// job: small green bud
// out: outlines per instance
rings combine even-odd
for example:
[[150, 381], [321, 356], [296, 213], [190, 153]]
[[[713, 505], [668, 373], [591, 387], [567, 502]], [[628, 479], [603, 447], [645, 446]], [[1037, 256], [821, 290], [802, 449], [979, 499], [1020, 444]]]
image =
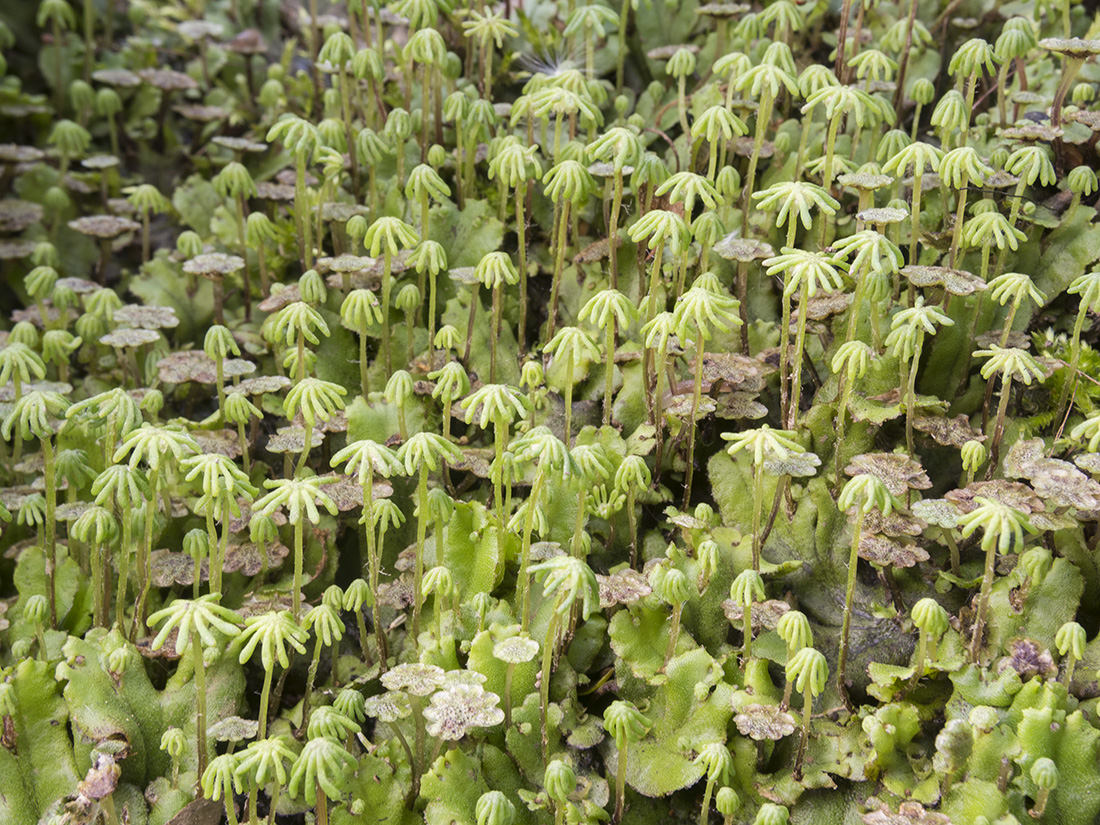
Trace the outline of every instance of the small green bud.
[[718, 812], [724, 817], [729, 818], [735, 816], [741, 807], [741, 801], [736, 791], [729, 787], [722, 787], [716, 794], [715, 801]]
[[299, 291], [303, 301], [309, 304], [323, 304], [327, 297], [327, 289], [324, 280], [317, 271], [311, 269], [304, 273], [299, 279]]
[[477, 825], [512, 825], [515, 819], [516, 811], [512, 802], [501, 791], [489, 791], [481, 796], [476, 803], [475, 810]]
[[188, 230], [181, 233], [177, 239], [177, 250], [182, 257], [189, 259], [193, 258], [203, 253], [204, 245], [199, 235], [193, 231]]
[[164, 751], [173, 759], [177, 759], [182, 755], [186, 745], [186, 740], [183, 731], [177, 727], [169, 727], [163, 734], [160, 741], [160, 749]]
[[935, 98], [935, 87], [933, 83], [926, 78], [918, 78], [912, 85], [910, 92], [910, 96], [914, 102], [920, 105], [925, 106], [929, 105]]
[[675, 607], [679, 607], [691, 598], [692, 592], [687, 576], [680, 570], [673, 568], [665, 573], [660, 580], [660, 594], [662, 599]]
[[753, 825], [787, 825], [789, 818], [789, 811], [786, 807], [772, 803], [764, 803], [758, 811]]
[[987, 452], [982, 442], [975, 440], [970, 440], [965, 443], [961, 449], [961, 453], [963, 469], [968, 472], [975, 472], [986, 462]]
[[1084, 656], [1087, 639], [1086, 630], [1076, 622], [1067, 622], [1060, 627], [1056, 634], [1055, 643], [1060, 655], [1065, 656], [1069, 653], [1076, 660], [1081, 660]]
[[208, 531], [198, 528], [193, 528], [184, 535], [183, 542], [183, 551], [193, 559], [200, 560], [204, 559], [208, 557], [210, 544]]
[[48, 601], [44, 595], [36, 594], [28, 598], [24, 606], [24, 613], [29, 621], [38, 626], [44, 625], [47, 620], [49, 613], [49, 608]]
[[549, 798], [558, 803], [564, 803], [575, 790], [577, 781], [574, 771], [568, 764], [561, 760], [554, 760], [547, 765], [544, 777], [544, 784]]
[[1058, 786], [1059, 778], [1059, 772], [1053, 760], [1047, 757], [1043, 757], [1036, 760], [1033, 764], [1030, 773], [1032, 781], [1042, 790], [1053, 790]]
[[222, 325], [215, 324], [208, 329], [204, 339], [204, 351], [209, 358], [216, 360], [228, 358], [230, 355], [237, 356], [241, 354], [238, 346], [229, 329]]
[[937, 638], [947, 631], [949, 624], [949, 616], [947, 612], [938, 602], [931, 598], [923, 598], [914, 605], [911, 611], [912, 618], [915, 626], [933, 638]]
[[730, 592], [730, 597], [736, 604], [747, 607], [753, 603], [762, 601], [766, 598], [764, 584], [760, 573], [750, 568], [743, 571], [735, 579], [731, 585]]
[[544, 384], [545, 378], [543, 367], [541, 362], [532, 360], [524, 363], [521, 369], [520, 386], [529, 390], [536, 389]]

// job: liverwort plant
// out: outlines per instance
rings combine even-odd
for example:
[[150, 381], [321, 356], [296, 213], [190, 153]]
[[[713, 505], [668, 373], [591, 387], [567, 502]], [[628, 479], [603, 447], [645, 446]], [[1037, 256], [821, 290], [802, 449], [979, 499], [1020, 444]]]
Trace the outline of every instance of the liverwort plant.
[[405, 370], [397, 370], [391, 374], [383, 393], [383, 398], [388, 404], [392, 404], [397, 408], [398, 426], [398, 435], [402, 442], [406, 441], [409, 435], [407, 424], [407, 407], [414, 394], [414, 387], [411, 374]]
[[[843, 288], [842, 271], [848, 267], [842, 259], [822, 253], [811, 252], [785, 247], [778, 256], [766, 259], [763, 263], [769, 276], [780, 275], [784, 276], [783, 303], [781, 322], [780, 369], [781, 395], [785, 426], [789, 429], [794, 429], [800, 412], [801, 381], [808, 312], [807, 302], [820, 291], [830, 293]], [[794, 353], [788, 355], [787, 335], [789, 336], [791, 316], [791, 296], [799, 294], [799, 313]], [[793, 362], [793, 373], [788, 377], [788, 367]]]
[[1005, 420], [1010, 399], [1013, 379], [1030, 387], [1033, 381], [1040, 383], [1045, 381], [1047, 374], [1031, 354], [1022, 349], [994, 346], [988, 350], [976, 350], [974, 356], [990, 359], [981, 367], [981, 375], [988, 381], [999, 374], [1001, 382], [1000, 394], [992, 437], [989, 445], [990, 467], [996, 467], [999, 463], [999, 451], [1004, 432]]
[[266, 479], [263, 486], [270, 491], [255, 502], [253, 511], [265, 515], [270, 515], [281, 508], [287, 512], [287, 517], [294, 530], [294, 577], [291, 601], [291, 615], [296, 623], [301, 615], [301, 592], [304, 557], [304, 532], [306, 519], [316, 526], [320, 520], [318, 504], [334, 516], [338, 513], [336, 502], [323, 490], [323, 485], [333, 483], [336, 479], [332, 477], [319, 477], [314, 476], [288, 479]]
[[744, 188], [744, 202], [742, 208], [742, 235], [748, 235], [750, 195], [755, 191], [756, 174], [763, 145], [771, 120], [774, 103], [783, 89], [793, 96], [799, 92], [795, 77], [783, 68], [767, 62], [761, 62], [739, 75], [733, 86], [739, 91], [748, 91], [753, 97], [758, 99], [753, 146]]
[[936, 306], [925, 306], [923, 296], [918, 296], [913, 307], [899, 311], [891, 320], [891, 331], [884, 342], [901, 364], [901, 387], [904, 391], [906, 407], [906, 440], [908, 452], [913, 455], [913, 422], [916, 400], [916, 379], [926, 335], [935, 335], [938, 326], [951, 326], [955, 323]]
[[1029, 299], [1038, 309], [1046, 304], [1046, 296], [1038, 290], [1030, 277], [1022, 273], [1005, 273], [989, 282], [990, 297], [1003, 307], [1011, 303], [1000, 337], [999, 346], [1006, 348], [1018, 310], [1025, 300]]
[[622, 700], [614, 701], [604, 712], [603, 723], [605, 730], [615, 739], [617, 768], [615, 787], [616, 801], [612, 822], [617, 823], [621, 821], [625, 811], [625, 777], [630, 744], [640, 741], [654, 724], [633, 704]]
[[264, 677], [259, 708], [259, 739], [263, 740], [267, 734], [269, 701], [276, 662], [286, 671], [290, 666], [290, 659], [287, 650], [288, 646], [300, 654], [306, 654], [305, 643], [309, 636], [296, 621], [289, 610], [271, 610], [262, 614], [251, 616], [245, 620], [245, 627], [242, 634], [243, 646], [238, 659], [242, 665], [251, 659], [257, 647], [260, 647], [261, 661], [264, 671]]
[[676, 646], [680, 633], [682, 613], [685, 605], [691, 597], [691, 588], [687, 576], [677, 568], [671, 568], [661, 574], [655, 581], [655, 589], [659, 594], [662, 600], [666, 602], [672, 607], [672, 611], [668, 642], [664, 656], [664, 661], [660, 672], [664, 672], [675, 653]]
[[547, 795], [554, 804], [555, 825], [564, 825], [566, 813], [569, 807], [569, 797], [576, 791], [577, 781], [576, 774], [570, 765], [559, 759], [555, 759], [547, 765], [544, 774], [543, 782]]
[[764, 466], [766, 459], [777, 458], [784, 461], [790, 454], [797, 454], [806, 452], [804, 447], [796, 441], [797, 433], [790, 431], [773, 429], [766, 423], [759, 428], [733, 433], [723, 433], [721, 437], [730, 443], [726, 450], [732, 458], [743, 450], [750, 451], [753, 468], [752, 569], [759, 572], [763, 537], [761, 526], [761, 518], [764, 501], [763, 487], [765, 473]]
[[196, 713], [195, 719], [199, 777], [204, 774], [209, 756], [207, 739], [206, 706], [205, 654], [208, 650], [215, 654], [219, 647], [219, 639], [215, 632], [226, 638], [233, 638], [241, 632], [239, 626], [244, 621], [237, 613], [219, 604], [221, 593], [214, 592], [196, 599], [177, 599], [161, 610], [149, 616], [149, 625], [154, 626], [163, 624], [152, 643], [152, 649], [157, 650], [164, 645], [172, 631], [176, 631], [175, 652], [179, 657], [190, 651], [194, 670]]
[[[542, 177], [542, 165], [536, 156], [538, 145], [523, 146], [516, 141], [509, 142], [499, 150], [489, 165], [489, 179], [496, 178], [513, 191], [516, 229], [518, 237], [519, 319], [516, 333], [521, 358], [526, 350], [526, 319], [528, 303], [528, 264], [527, 221], [526, 208], [529, 182]], [[497, 318], [496, 332], [492, 338], [494, 344], [499, 334], [499, 318]]]
[[236, 770], [236, 774], [249, 782], [249, 804], [248, 809], [250, 825], [255, 825], [260, 821], [257, 812], [258, 791], [262, 788], [271, 787], [269, 806], [272, 813], [276, 810], [281, 789], [287, 785], [289, 776], [287, 768], [296, 758], [295, 752], [282, 736], [258, 738], [249, 744], [241, 754]]
[[515, 669], [517, 665], [532, 661], [539, 653], [539, 644], [525, 633], [503, 639], [493, 646], [493, 657], [506, 664], [506, 673], [503, 699], [504, 705], [505, 729], [511, 728], [512, 694], [512, 686]]
[[315, 378], [305, 378], [299, 380], [288, 392], [284, 400], [284, 409], [288, 417], [292, 419], [297, 415], [301, 415], [304, 423], [304, 444], [295, 473], [301, 473], [306, 466], [312, 445], [314, 429], [318, 424], [329, 421], [333, 415], [344, 409], [343, 397], [348, 393], [343, 386]]
[[758, 571], [750, 568], [743, 571], [734, 579], [730, 589], [730, 599], [736, 604], [742, 608], [743, 621], [742, 663], [746, 668], [751, 656], [752, 632], [752, 605], [756, 602], [763, 601], [765, 597], [765, 592], [763, 579]]
[[[1059, 398], [1055, 420], [1061, 421], [1068, 402], [1076, 386], [1081, 355], [1081, 335], [1089, 313], [1100, 314], [1100, 270], [1095, 270], [1078, 277], [1071, 283], [1067, 291], [1070, 295], [1078, 295], [1079, 301], [1070, 341], [1070, 360], [1068, 374], [1064, 382]], [[0, 383], [3, 383], [3, 373], [0, 371]]]
[[1087, 635], [1085, 630], [1078, 622], [1067, 622], [1060, 627], [1055, 638], [1055, 644], [1060, 654], [1065, 660], [1065, 666], [1063, 674], [1063, 681], [1068, 691], [1071, 687], [1076, 663], [1084, 658], [1087, 641]]
[[[438, 298], [437, 281], [439, 273], [447, 269], [447, 256], [441, 244], [432, 240], [422, 240], [408, 261], [416, 270], [422, 281], [426, 276], [429, 302], [428, 309], [428, 341], [427, 362], [430, 369], [434, 369], [436, 344], [437, 302]], [[365, 357], [361, 349], [361, 360]], [[367, 392], [364, 386], [364, 398]]]
[[610, 426], [614, 384], [614, 369], [616, 345], [616, 333], [625, 333], [637, 319], [638, 315], [636, 307], [624, 294], [613, 288], [599, 291], [582, 307], [579, 317], [581, 321], [589, 321], [605, 332], [605, 379], [603, 413], [603, 425]]
[[572, 417], [573, 395], [577, 370], [582, 368], [590, 361], [597, 361], [599, 357], [599, 349], [590, 336], [578, 327], [564, 327], [558, 331], [542, 350], [554, 360], [563, 362], [565, 375], [562, 387], [564, 391], [564, 419], [563, 430], [564, 440], [567, 445], [572, 444]]
[[368, 331], [371, 326], [382, 323], [384, 314], [377, 298], [372, 291], [365, 289], [357, 289], [349, 292], [342, 303], [340, 312], [343, 325], [356, 333], [359, 343], [359, 355], [360, 385], [362, 397], [368, 399], [370, 390], [369, 369], [370, 364], [367, 353]]
[[[498, 345], [501, 332], [503, 312], [503, 288], [505, 284], [512, 286], [525, 280], [517, 270], [508, 255], [500, 251], [487, 253], [476, 266], [475, 273], [477, 278], [485, 288], [492, 291], [492, 323], [489, 337], [490, 349], [490, 367], [489, 382], [496, 382]], [[471, 322], [468, 328], [468, 341], [473, 332], [473, 314], [471, 310]]]
[[[787, 662], [792, 661], [797, 653], [804, 648], [813, 646], [813, 633], [808, 619], [805, 614], [797, 610], [789, 610], [781, 616], [776, 625], [776, 631], [785, 644]], [[784, 694], [780, 707], [784, 710], [789, 706], [793, 685], [793, 680], [787, 679]]]
[[891, 156], [883, 166], [883, 172], [901, 178], [911, 168], [913, 177], [912, 192], [910, 240], [908, 254], [908, 264], [913, 265], [919, 263], [918, 254], [921, 230], [920, 223], [923, 180], [925, 172], [938, 173], [944, 153], [932, 145], [922, 142], [913, 142], [902, 148]]
[[643, 153], [643, 146], [639, 136], [631, 129], [617, 125], [607, 130], [595, 140], [586, 146], [586, 155], [591, 159], [611, 164], [613, 184], [612, 201], [608, 219], [608, 232], [610, 267], [609, 284], [611, 290], [618, 290], [618, 268], [619, 224], [624, 192], [624, 176], [631, 172]]
[[1019, 552], [1023, 549], [1025, 531], [1032, 533], [1037, 532], [1024, 512], [999, 500], [977, 495], [974, 499], [975, 508], [959, 517], [958, 522], [963, 538], [968, 538], [978, 530], [982, 531], [981, 547], [985, 554], [985, 570], [982, 582], [976, 618], [969, 652], [971, 661], [978, 662], [988, 613], [990, 595], [993, 582], [995, 557], [997, 552], [1005, 554], [1014, 548]]
[[470, 390], [471, 384], [465, 369], [459, 361], [449, 361], [439, 370], [428, 374], [428, 378], [436, 382], [432, 392], [432, 397], [442, 402], [442, 434], [445, 439], [450, 440], [452, 420], [452, 411], [454, 402], [466, 395]]
[[546, 337], [547, 343], [554, 337], [557, 319], [557, 313], [571, 211], [581, 208], [592, 192], [596, 191], [596, 181], [585, 167], [575, 160], [563, 160], [551, 168], [542, 178], [546, 194], [554, 203], [553, 249], [554, 267]]
[[70, 402], [63, 396], [56, 392], [35, 389], [25, 393], [13, 404], [4, 419], [0, 431], [5, 440], [10, 440], [14, 429], [18, 427], [18, 435], [24, 440], [37, 438], [42, 448], [45, 497], [45, 506], [42, 539], [42, 548], [45, 558], [45, 569], [49, 624], [51, 628], [57, 628], [56, 584], [57, 554], [55, 549], [57, 492], [60, 485], [56, 476], [56, 456], [54, 439], [58, 428], [58, 419], [63, 417]]
[[627, 513], [630, 532], [631, 555], [630, 564], [632, 568], [636, 567], [638, 555], [638, 533], [636, 499], [639, 494], [648, 490], [652, 482], [652, 475], [644, 459], [638, 455], [627, 455], [620, 463], [616, 471], [614, 480], [615, 488], [625, 496], [625, 508]]
[[549, 741], [547, 727], [547, 714], [551, 675], [551, 666], [557, 657], [563, 621], [577, 608], [581, 620], [586, 620], [597, 607], [599, 599], [595, 575], [589, 566], [580, 558], [570, 555], [559, 555], [528, 569], [535, 578], [543, 580], [543, 597], [551, 601], [552, 610], [543, 647], [543, 657], [540, 681], [540, 707], [541, 737], [544, 762], [549, 762]]
[[918, 648], [914, 672], [909, 684], [909, 689], [913, 689], [924, 675], [927, 658], [935, 658], [935, 646], [937, 642], [949, 628], [949, 614], [934, 598], [926, 597], [914, 604], [911, 613], [913, 623], [919, 632]]
[[[230, 531], [230, 516], [241, 518], [240, 498], [251, 503], [258, 491], [249, 481], [248, 476], [230, 459], [223, 455], [214, 453], [206, 453], [184, 459], [179, 465], [186, 481], [197, 482], [201, 494], [195, 505], [196, 511], [205, 516], [208, 536], [207, 546], [210, 559], [210, 583], [212, 592], [222, 592], [222, 577]], [[222, 530], [220, 541], [213, 526], [217, 520], [221, 520]]]
[[244, 790], [240, 779], [236, 772], [241, 755], [229, 752], [216, 756], [201, 775], [202, 796], [214, 802], [224, 800], [227, 825], [238, 825], [235, 809], [234, 795]]
[[295, 347], [294, 361], [297, 382], [305, 379], [307, 372], [306, 341], [317, 347], [321, 341], [320, 336], [329, 337], [330, 330], [322, 315], [306, 301], [294, 301], [283, 308], [273, 317], [269, 326], [265, 326], [265, 335], [271, 342], [280, 342], [288, 348]]
[[[143, 462], [148, 468], [148, 485], [150, 493], [146, 501], [144, 524], [144, 541], [139, 545], [138, 572], [139, 596], [135, 613], [135, 628], [140, 628], [145, 622], [144, 608], [151, 583], [150, 557], [153, 549], [153, 535], [158, 499], [163, 494], [167, 498], [166, 490], [170, 475], [184, 459], [199, 452], [198, 442], [179, 425], [156, 426], [146, 424], [127, 433], [114, 455], [113, 460], [118, 462], [128, 458], [129, 467], [134, 470]], [[171, 511], [170, 502], [164, 500], [164, 509], [168, 515]]]
[[705, 769], [706, 783], [699, 819], [700, 825], [707, 825], [709, 820], [710, 804], [715, 786], [720, 783], [724, 786], [729, 782], [734, 768], [732, 756], [729, 749], [723, 742], [712, 742], [702, 747], [693, 761], [695, 765], [701, 766]]
[[971, 182], [982, 183], [986, 177], [993, 174], [994, 170], [983, 162], [981, 158], [972, 147], [963, 146], [947, 152], [940, 162], [940, 175], [943, 183], [956, 190], [956, 204], [955, 219], [948, 265], [955, 268], [957, 255], [964, 225], [967, 199]]
[[[484, 384], [463, 400], [460, 405], [466, 412], [465, 420], [468, 425], [476, 420], [479, 427], [485, 429], [492, 423], [494, 434], [494, 444], [495, 462], [502, 462], [507, 448], [511, 429], [517, 420], [521, 423], [527, 420], [531, 412], [529, 402], [523, 394], [515, 388], [500, 384]], [[504, 499], [501, 473], [494, 476], [494, 502], [497, 512], [498, 525], [504, 526]]]
[[298, 206], [293, 210], [297, 228], [300, 264], [303, 271], [309, 270], [312, 266], [313, 245], [311, 223], [305, 206], [308, 202], [306, 182], [307, 166], [310, 159], [316, 157], [318, 151], [321, 147], [321, 139], [316, 127], [302, 118], [292, 115], [274, 124], [268, 131], [266, 137], [267, 141], [280, 140], [295, 159], [296, 176], [295, 181], [295, 202]]
[[224, 417], [226, 401], [224, 373], [224, 362], [230, 356], [240, 356], [240, 349], [229, 329], [224, 326], [216, 324], [210, 327], [205, 335], [203, 349], [205, 353], [215, 364], [216, 386], [219, 409]]
[[469, 19], [463, 21], [462, 26], [465, 37], [477, 39], [479, 50], [479, 63], [481, 70], [479, 89], [483, 99], [492, 100], [492, 75], [493, 45], [498, 49], [503, 48], [504, 37], [515, 37], [519, 31], [500, 14], [494, 11], [481, 12], [476, 10], [471, 12]]
[[390, 217], [380, 217], [371, 224], [364, 237], [364, 244], [372, 258], [383, 255], [381, 311], [382, 311], [382, 356], [387, 375], [393, 371], [391, 351], [390, 318], [393, 258], [403, 249], [410, 249], [417, 245], [418, 237], [411, 226], [398, 218]]
[[810, 646], [805, 646], [789, 659], [785, 668], [786, 678], [789, 683], [793, 681], [795, 688], [803, 697], [803, 714], [801, 738], [794, 765], [794, 777], [800, 778], [808, 740], [811, 721], [813, 700], [823, 692], [828, 679], [828, 666], [824, 655]]
[[530, 609], [530, 587], [528, 578], [531, 553], [531, 537], [537, 510], [544, 492], [545, 485], [554, 481], [564, 481], [572, 476], [576, 469], [573, 458], [566, 444], [558, 438], [545, 425], [532, 428], [513, 443], [513, 452], [518, 462], [536, 464], [536, 469], [526, 506], [517, 579], [517, 592], [522, 630], [526, 631], [529, 625]]
[[[386, 643], [378, 602], [378, 582], [381, 564], [380, 554], [375, 542], [374, 521], [374, 483], [375, 475], [386, 479], [404, 473], [404, 465], [389, 447], [369, 439], [363, 439], [351, 443], [333, 456], [331, 466], [336, 467], [343, 464], [345, 474], [356, 477], [362, 489], [363, 501], [361, 523], [364, 527], [367, 551], [367, 574], [369, 581], [373, 622], [378, 643], [380, 658], [384, 665], [386, 658]], [[361, 638], [361, 644], [366, 645], [365, 638]]]
[[851, 394], [857, 381], [865, 376], [874, 354], [870, 346], [860, 340], [851, 340], [838, 347], [831, 363], [831, 370], [839, 376], [840, 386], [838, 393], [836, 424], [836, 439], [834, 447], [835, 462], [838, 490], [841, 477], [841, 469], [843, 465], [842, 450], [844, 444], [846, 421]]
[[742, 323], [738, 313], [740, 304], [736, 299], [724, 294], [724, 289], [713, 273], [702, 274], [692, 287], [677, 300], [673, 318], [677, 336], [683, 343], [694, 337], [695, 353], [694, 386], [690, 419], [688, 431], [687, 466], [684, 483], [683, 507], [687, 508], [690, 502], [694, 467], [694, 453], [698, 411], [701, 400], [705, 342], [711, 338], [715, 330], [732, 331]]
[[[110, 547], [117, 541], [119, 534], [118, 521], [109, 509], [96, 505], [91, 505], [70, 525], [69, 532], [70, 537], [84, 544], [91, 546], [89, 565], [92, 574], [93, 608], [93, 624], [98, 627], [106, 627], [109, 621], [108, 616], [109, 599], [108, 590], [109, 579], [107, 575]], [[196, 591], [194, 595], [197, 597], [197, 576], [196, 579]]]
[[298, 797], [300, 790], [307, 803], [316, 807], [318, 825], [329, 825], [328, 804], [330, 799], [339, 799], [343, 793], [352, 773], [358, 764], [354, 757], [343, 748], [336, 739], [326, 736], [317, 736], [309, 739], [293, 765], [288, 790], [290, 797]]
[[422, 586], [426, 532], [429, 515], [428, 488], [427, 483], [429, 472], [438, 472], [443, 464], [453, 464], [462, 459], [462, 453], [458, 448], [442, 437], [433, 433], [419, 432], [401, 445], [396, 455], [397, 460], [403, 464], [407, 475], [417, 477], [417, 488], [416, 509], [418, 520], [414, 581], [412, 638], [414, 645], [419, 645], [420, 614], [423, 601]]
[[863, 535], [863, 525], [868, 514], [874, 511], [883, 516], [888, 516], [896, 509], [901, 507], [901, 503], [880, 479], [870, 474], [860, 474], [852, 478], [846, 483], [837, 500], [837, 508], [843, 512], [854, 509], [856, 513], [847, 572], [847, 582], [837, 666], [837, 688], [845, 703], [849, 703], [846, 673], [852, 610], [856, 584], [860, 545]]
[[[312, 633], [314, 640], [314, 647], [308, 670], [305, 693], [303, 698], [302, 727], [310, 725], [310, 706], [323, 646], [337, 649], [346, 629], [340, 617], [338, 609], [331, 604], [323, 603], [310, 608], [303, 618], [301, 628], [307, 634]], [[341, 597], [339, 601], [342, 608], [342, 592], [334, 594]]]
[[[641, 219], [631, 226], [629, 233], [631, 239], [636, 243], [646, 240], [653, 254], [647, 298], [646, 321], [647, 325], [652, 324], [657, 315], [658, 299], [658, 290], [661, 278], [663, 254], [666, 246], [675, 254], [679, 254], [682, 247], [686, 246], [689, 233], [683, 218], [673, 212], [664, 210], [653, 210], [647, 212]], [[661, 370], [657, 370], [658, 377]]]

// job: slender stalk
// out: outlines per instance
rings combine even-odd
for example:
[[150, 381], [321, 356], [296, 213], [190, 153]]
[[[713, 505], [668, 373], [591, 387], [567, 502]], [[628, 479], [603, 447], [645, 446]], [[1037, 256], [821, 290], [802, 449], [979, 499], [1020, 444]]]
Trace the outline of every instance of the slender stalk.
[[511, 714], [512, 708], [511, 691], [515, 667], [515, 663], [509, 662], [507, 666], [503, 700], [505, 717], [505, 733], [511, 726]]
[[808, 306], [808, 288], [805, 281], [801, 290], [795, 350], [793, 361], [794, 372], [792, 377], [790, 406], [788, 410], [787, 429], [796, 429], [800, 408], [802, 366], [806, 333]]
[[428, 469], [426, 464], [421, 464], [418, 482], [418, 516], [414, 590], [413, 639], [414, 646], [419, 646], [420, 624], [420, 617], [423, 605], [422, 586], [424, 563], [424, 550], [428, 517], [427, 480]]
[[1069, 398], [1077, 379], [1081, 352], [1080, 340], [1088, 310], [1087, 302], [1080, 303], [1071, 338], [1071, 355], [1068, 374], [1060, 394], [1057, 413], [1054, 420], [1061, 421], [1067, 405]]
[[690, 501], [694, 468], [694, 453], [697, 424], [698, 409], [701, 402], [705, 339], [703, 330], [700, 326], [696, 339], [695, 368], [693, 396], [691, 415], [688, 430], [688, 447], [687, 464], [684, 483], [685, 487], [683, 501], [683, 506], [685, 510], [689, 507]]
[[549, 762], [549, 744], [547, 724], [547, 714], [549, 699], [549, 685], [551, 674], [551, 668], [556, 648], [556, 640], [561, 620], [559, 612], [555, 609], [550, 618], [544, 644], [540, 688], [540, 712], [541, 738], [544, 762]]
[[622, 747], [618, 749], [618, 762], [616, 776], [616, 798], [615, 811], [612, 819], [613, 823], [617, 823], [621, 822], [624, 811], [625, 803], [625, 782], [628, 750], [628, 746], [625, 742]]
[[46, 584], [51, 629], [57, 629], [56, 585], [55, 577], [56, 573], [56, 479], [55, 456], [51, 439], [48, 437], [41, 440], [44, 461], [45, 505], [44, 540]]
[[548, 321], [547, 342], [553, 338], [555, 328], [561, 281], [564, 263], [570, 207], [569, 201], [565, 200], [560, 205], [560, 215], [555, 243], [555, 263]]
[[1011, 393], [1012, 375], [1006, 372], [1002, 376], [1002, 383], [993, 436], [989, 454], [989, 468], [990, 472], [999, 465], [999, 451], [1004, 432], [1004, 424]]
[[294, 573], [291, 609], [295, 623], [300, 620], [301, 606], [301, 585], [303, 573], [304, 555], [303, 541], [304, 523], [301, 517], [294, 526]]
[[531, 538], [534, 521], [534, 515], [545, 478], [545, 472], [541, 464], [537, 470], [532, 484], [531, 493], [527, 500], [520, 557], [520, 567], [517, 578], [517, 588], [520, 592], [519, 600], [522, 605], [521, 614], [522, 631], [526, 632], [529, 626], [530, 616], [530, 585], [527, 572], [530, 560]]
[[760, 153], [762, 149], [767, 129], [770, 122], [774, 98], [766, 89], [761, 97], [758, 109], [753, 148], [744, 190], [744, 202], [742, 208], [742, 234], [747, 237], [751, 200]]
[[986, 550], [984, 573], [980, 592], [978, 610], [969, 652], [971, 661], [977, 663], [979, 659], [988, 610], [989, 600], [993, 580], [997, 542], [989, 541]]
[[846, 670], [849, 647], [849, 637], [853, 602], [856, 583], [859, 557], [858, 552], [865, 515], [862, 506], [858, 514], [854, 530], [849, 561], [846, 590], [838, 658], [837, 677], [837, 688], [846, 705], [850, 703], [848, 696], [846, 680]]
[[[518, 242], [520, 295], [519, 296], [519, 316], [517, 334], [520, 358], [522, 358], [526, 349], [527, 284], [528, 273], [525, 206], [527, 185], [525, 180], [520, 180], [515, 189], [515, 208]], [[434, 317], [430, 325], [429, 334], [434, 333]], [[434, 313], [434, 288], [431, 299]]]
[[566, 368], [566, 376], [564, 406], [564, 441], [567, 447], [571, 446], [572, 438], [572, 401], [574, 386], [574, 363], [571, 357], [567, 359]]
[[205, 667], [203, 659], [203, 647], [197, 630], [193, 627], [191, 631], [191, 649], [195, 675], [196, 703], [196, 722], [198, 761], [198, 777], [202, 776], [207, 766], [208, 756], [208, 751], [206, 717], [206, 690]]
[[795, 778], [801, 778], [802, 774], [802, 766], [807, 746], [812, 715], [812, 695], [809, 684], [807, 681], [807, 687], [803, 694], [803, 721], [800, 742], [795, 761], [794, 774]]
[[763, 493], [764, 471], [761, 466], [755, 466], [753, 474], [753, 531], [752, 562], [753, 570], [759, 572], [762, 547], [761, 520], [763, 503]]
[[610, 425], [611, 421], [614, 369], [615, 340], [616, 324], [613, 316], [609, 321], [606, 331], [605, 350], [606, 363], [605, 368], [605, 392], [603, 408], [603, 422], [604, 426]]
[[301, 730], [307, 729], [308, 725], [311, 707], [311, 698], [319, 665], [322, 646], [322, 640], [319, 633], [316, 638], [313, 653], [308, 670], [306, 688], [303, 698], [303, 702]]

